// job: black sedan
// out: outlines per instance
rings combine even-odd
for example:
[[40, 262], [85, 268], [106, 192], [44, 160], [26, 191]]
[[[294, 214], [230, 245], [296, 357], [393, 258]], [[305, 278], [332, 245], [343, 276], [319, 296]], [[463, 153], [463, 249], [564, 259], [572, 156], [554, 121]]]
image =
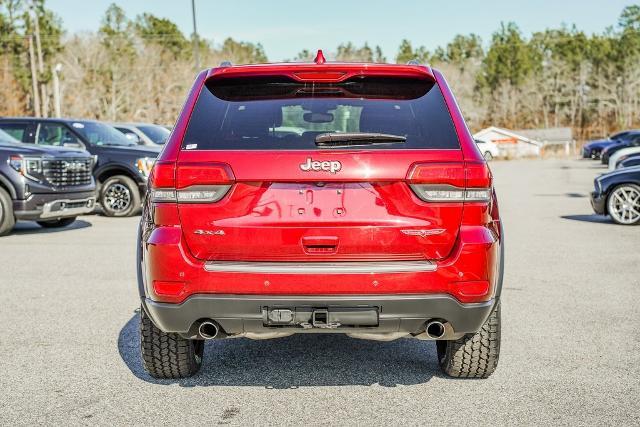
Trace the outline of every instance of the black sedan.
[[595, 191], [591, 193], [591, 203], [594, 210], [597, 214], [604, 215], [609, 215], [616, 223], [626, 225], [635, 225], [640, 224], [640, 166], [628, 167], [630, 168], [619, 169], [609, 173], [604, 174], [596, 178], [594, 182], [595, 187]]

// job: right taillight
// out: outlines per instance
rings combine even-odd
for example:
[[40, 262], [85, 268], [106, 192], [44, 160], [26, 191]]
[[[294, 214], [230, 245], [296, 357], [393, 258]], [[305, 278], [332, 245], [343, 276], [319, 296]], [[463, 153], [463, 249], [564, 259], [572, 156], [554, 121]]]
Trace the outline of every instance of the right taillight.
[[490, 202], [492, 196], [491, 181], [491, 174], [485, 163], [425, 163], [414, 165], [407, 177], [410, 186], [416, 195], [422, 200], [426, 202]]
[[178, 164], [171, 162], [157, 162], [152, 171], [150, 179], [150, 196], [152, 202], [161, 203], [215, 203], [224, 197], [231, 187], [234, 180], [234, 176], [229, 165], [221, 163], [205, 164], [196, 163]]

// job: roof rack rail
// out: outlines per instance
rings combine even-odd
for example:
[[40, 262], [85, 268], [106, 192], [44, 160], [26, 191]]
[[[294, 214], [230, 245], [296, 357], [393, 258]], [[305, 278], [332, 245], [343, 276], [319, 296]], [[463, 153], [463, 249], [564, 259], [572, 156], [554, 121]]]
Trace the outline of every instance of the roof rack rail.
[[220, 67], [229, 67], [233, 66], [232, 62], [227, 60], [220, 62], [219, 68]]

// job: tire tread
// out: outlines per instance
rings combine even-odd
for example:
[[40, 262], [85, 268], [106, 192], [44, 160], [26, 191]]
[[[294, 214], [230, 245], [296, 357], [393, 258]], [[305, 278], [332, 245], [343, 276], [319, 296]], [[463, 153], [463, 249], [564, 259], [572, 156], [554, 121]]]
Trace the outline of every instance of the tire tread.
[[499, 359], [501, 330], [500, 311], [500, 303], [499, 301], [489, 317], [478, 332], [474, 334], [468, 334], [456, 340], [438, 342], [438, 355], [440, 366], [447, 375], [459, 378], [487, 378], [495, 371]]
[[140, 313], [140, 337], [142, 361], [144, 368], [151, 376], [161, 379], [178, 379], [192, 376], [199, 370], [202, 362], [202, 344], [183, 338], [178, 334], [164, 332], [155, 326], [142, 307]]

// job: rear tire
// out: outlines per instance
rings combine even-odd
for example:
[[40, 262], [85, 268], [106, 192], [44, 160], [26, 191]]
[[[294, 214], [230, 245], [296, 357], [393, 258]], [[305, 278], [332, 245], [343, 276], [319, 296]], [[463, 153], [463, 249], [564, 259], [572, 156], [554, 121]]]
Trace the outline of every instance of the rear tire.
[[129, 177], [122, 175], [117, 175], [109, 178], [102, 184], [100, 192], [100, 204], [106, 216], [113, 217], [127, 217], [132, 216], [139, 212], [141, 205], [141, 197], [136, 183]]
[[189, 377], [198, 372], [201, 366], [204, 350], [204, 341], [186, 339], [177, 334], [164, 332], [155, 326], [142, 307], [140, 313], [140, 344], [143, 367], [151, 376], [161, 379], [176, 379]]
[[2, 188], [0, 188], [0, 236], [8, 234], [13, 228], [15, 224], [15, 217], [14, 217], [12, 200], [9, 194]]
[[459, 378], [488, 378], [495, 370], [499, 360], [501, 329], [500, 302], [498, 302], [493, 311], [480, 330], [474, 334], [467, 334], [460, 339], [448, 341], [444, 340], [436, 342], [439, 363], [443, 371], [449, 376]]
[[65, 227], [72, 224], [76, 219], [76, 217], [70, 217], [66, 218], [61, 218], [56, 220], [42, 221], [36, 221], [41, 227], [46, 228], [56, 228]]

